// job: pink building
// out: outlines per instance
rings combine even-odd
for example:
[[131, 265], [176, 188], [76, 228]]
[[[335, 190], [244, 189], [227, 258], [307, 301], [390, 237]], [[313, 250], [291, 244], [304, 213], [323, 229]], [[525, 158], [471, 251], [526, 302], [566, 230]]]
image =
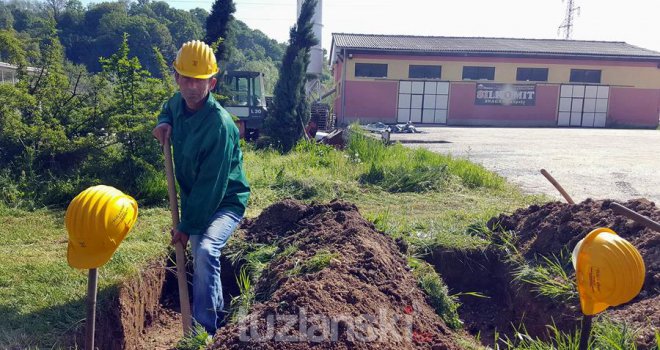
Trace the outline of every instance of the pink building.
[[660, 115], [660, 53], [619, 42], [529, 39], [432, 37], [333, 33], [330, 58], [337, 91], [334, 108], [338, 123], [345, 124], [358, 120], [362, 123], [376, 122], [397, 123], [411, 121], [416, 124], [502, 126], [546, 126], [657, 128]]

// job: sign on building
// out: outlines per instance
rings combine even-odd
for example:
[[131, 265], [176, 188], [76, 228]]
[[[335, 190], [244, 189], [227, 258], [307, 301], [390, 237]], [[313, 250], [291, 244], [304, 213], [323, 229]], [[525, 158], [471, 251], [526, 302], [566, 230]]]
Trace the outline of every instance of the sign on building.
[[475, 105], [493, 105], [516, 106], [535, 106], [536, 90], [535, 92], [536, 85], [532, 84], [508, 84], [486, 83], [478, 83], [476, 87], [476, 92]]

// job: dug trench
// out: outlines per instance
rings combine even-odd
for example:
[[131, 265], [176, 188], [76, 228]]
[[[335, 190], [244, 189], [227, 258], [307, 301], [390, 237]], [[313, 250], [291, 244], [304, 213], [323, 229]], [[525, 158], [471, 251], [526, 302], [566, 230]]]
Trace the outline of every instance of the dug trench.
[[[299, 349], [315, 348], [352, 349], [458, 349], [455, 335], [437, 314], [408, 266], [404, 247], [363, 219], [353, 204], [337, 201], [326, 204], [306, 205], [286, 199], [266, 209], [258, 218], [245, 220], [237, 233], [243, 241], [253, 245], [273, 247], [272, 256], [254, 286], [255, 293], [251, 307], [238, 315], [238, 320], [219, 329], [210, 348]], [[654, 343], [654, 330], [660, 328], [660, 235], [612, 212], [609, 201], [588, 201], [573, 205], [555, 202], [521, 209], [510, 215], [502, 215], [489, 221], [490, 233], [482, 236], [491, 243], [485, 249], [457, 250], [438, 248], [425, 258], [440, 274], [452, 293], [460, 295], [462, 306], [458, 309], [466, 330], [479, 338], [485, 345], [492, 345], [496, 334], [513, 336], [514, 328], [522, 327], [531, 336], [545, 337], [553, 324], [560, 330], [572, 332], [580, 325], [580, 310], [577, 298], [561, 301], [540, 295], [530, 286], [515, 280], [516, 264], [511, 258], [511, 248], [531, 263], [565, 250], [571, 251], [577, 242], [595, 227], [609, 227], [636, 246], [644, 258], [647, 272], [642, 292], [631, 302], [604, 312], [613, 319], [623, 321], [639, 330], [636, 341], [640, 349], [651, 349]], [[135, 278], [108, 292], [112, 294], [97, 312], [96, 345], [102, 349], [173, 349], [181, 334], [176, 278], [170, 258], [151, 265]], [[226, 306], [241, 293], [236, 282], [242, 268], [223, 257], [223, 282]], [[655, 220], [660, 220], [660, 210], [647, 200], [634, 200], [621, 204]], [[83, 344], [84, 330], [82, 326], [74, 336], [74, 343]], [[472, 296], [475, 291], [489, 298]]]
[[[403, 247], [362, 217], [355, 205], [340, 201], [323, 204], [306, 205], [292, 200], [285, 200], [265, 209], [259, 217], [245, 220], [236, 234], [239, 242], [246, 242], [253, 246], [270, 246], [275, 248], [259, 279], [254, 284], [254, 300], [250, 308], [237, 316], [237, 320], [221, 328], [209, 348], [216, 349], [242, 348], [249, 349], [422, 349], [447, 350], [460, 349], [455, 340], [455, 334], [443, 321], [430, 304], [408, 265], [407, 257], [402, 251]], [[115, 310], [97, 319], [97, 347], [104, 349], [172, 349], [181, 334], [176, 281], [173, 273], [165, 273], [173, 267], [162, 264], [146, 270], [140, 277], [120, 285], [118, 296], [107, 309]], [[230, 261], [223, 260], [223, 281], [226, 303], [240, 294], [236, 282], [242, 263], [232, 266]], [[148, 271], [157, 272], [158, 278], [151, 278]]]
[[[459, 312], [465, 328], [487, 345], [493, 345], [497, 336], [513, 336], [517, 330], [534, 337], [548, 339], [550, 325], [564, 332], [575, 332], [580, 325], [581, 315], [577, 294], [561, 298], [541, 295], [537, 287], [520, 279], [521, 263], [533, 265], [563, 256], [563, 266], [570, 280], [575, 279], [570, 260], [570, 254], [578, 241], [595, 228], [608, 227], [630, 242], [640, 251], [646, 266], [645, 282], [639, 295], [628, 303], [608, 309], [603, 314], [612, 320], [624, 322], [637, 332], [635, 340], [639, 349], [652, 349], [655, 344], [655, 332], [660, 326], [660, 234], [622, 216], [616, 215], [610, 208], [612, 200], [588, 200], [574, 205], [555, 202], [519, 209], [511, 215], [502, 215], [489, 221], [487, 233], [479, 232], [489, 243], [485, 249], [461, 250], [437, 248], [427, 259], [437, 270], [449, 287], [451, 293], [460, 295], [461, 306]], [[645, 199], [636, 199], [621, 204], [656, 221], [660, 220], [660, 211], [654, 204]], [[554, 282], [567, 282], [560, 279]]]
[[[175, 348], [183, 333], [179, 302], [179, 297], [174, 254], [173, 249], [171, 255], [148, 264], [138, 275], [127, 279], [118, 285], [99, 291], [95, 330], [95, 347], [99, 349], [132, 349], [167, 350]], [[239, 294], [236, 278], [237, 272], [226, 257], [222, 257], [222, 278], [224, 290], [225, 304], [229, 305], [231, 298]], [[67, 348], [76, 348], [85, 343], [84, 321], [80, 326], [68, 333], [62, 335], [61, 344]], [[192, 266], [188, 260], [187, 273], [192, 273]]]

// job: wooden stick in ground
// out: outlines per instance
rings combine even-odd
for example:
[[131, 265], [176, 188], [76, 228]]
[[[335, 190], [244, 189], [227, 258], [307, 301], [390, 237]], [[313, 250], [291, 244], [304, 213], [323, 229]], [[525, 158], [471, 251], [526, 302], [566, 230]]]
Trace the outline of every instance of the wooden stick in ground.
[[592, 326], [592, 320], [593, 316], [591, 315], [584, 315], [582, 326], [581, 335], [579, 346], [579, 350], [587, 350]]
[[[177, 276], [183, 331], [184, 336], [190, 335], [192, 331], [192, 321], [186, 273], [186, 264], [184, 248], [180, 242], [175, 244]], [[169, 201], [171, 212], [173, 227], [177, 227], [179, 223], [179, 214], [176, 189], [174, 179], [173, 165], [169, 140], [165, 140], [163, 147], [164, 155], [164, 159], [167, 177]]]
[[618, 214], [624, 216], [641, 224], [645, 226], [658, 232], [660, 232], [660, 223], [657, 222], [645, 216], [640, 214], [617, 203], [612, 202], [611, 206], [613, 211]]
[[87, 307], [86, 328], [86, 333], [85, 350], [94, 350], [95, 321], [96, 308], [97, 296], [97, 285], [98, 277], [96, 268], [94, 268], [89, 270], [88, 275]]
[[544, 169], [539, 170], [548, 180], [560, 193], [569, 204], [575, 204], [575, 203], [572, 199], [558, 182]]

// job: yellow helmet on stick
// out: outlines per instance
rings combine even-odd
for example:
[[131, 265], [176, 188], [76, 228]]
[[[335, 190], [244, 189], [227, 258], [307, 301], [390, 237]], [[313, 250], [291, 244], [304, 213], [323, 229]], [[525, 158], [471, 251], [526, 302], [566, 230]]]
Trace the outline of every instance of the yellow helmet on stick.
[[185, 42], [178, 52], [173, 65], [175, 69], [180, 75], [193, 78], [202, 79], [207, 79], [218, 73], [218, 67], [213, 49], [205, 43], [197, 40]]
[[74, 268], [89, 269], [96, 268], [106, 263], [133, 226], [137, 219], [138, 211], [137, 202], [131, 197], [112, 187], [100, 185], [88, 188], [75, 197], [68, 206], [66, 213], [65, 222], [69, 237], [67, 256], [68, 264]]
[[640, 291], [644, 282], [645, 274], [645, 268], [643, 260], [637, 249], [630, 243], [608, 228], [599, 228], [592, 231], [577, 244], [573, 252], [573, 264], [576, 270], [577, 284], [582, 311], [586, 315], [594, 315], [612, 306], [616, 306], [627, 302], [634, 298]]

